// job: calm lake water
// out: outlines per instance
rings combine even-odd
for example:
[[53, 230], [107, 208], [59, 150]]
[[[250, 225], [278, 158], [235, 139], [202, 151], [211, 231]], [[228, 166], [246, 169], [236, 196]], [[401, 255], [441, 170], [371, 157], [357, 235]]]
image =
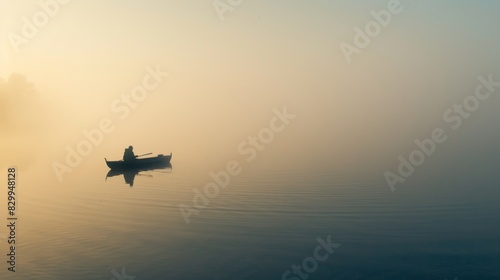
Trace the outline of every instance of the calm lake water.
[[[493, 166], [466, 176], [441, 175], [437, 178], [414, 177], [391, 194], [382, 176], [357, 176], [337, 174], [323, 166], [308, 165], [276, 171], [259, 167], [259, 160], [243, 166], [243, 171], [203, 209], [186, 224], [178, 208], [181, 203], [192, 204], [193, 190], [211, 181], [208, 172], [222, 169], [224, 165], [216, 166], [193, 165], [174, 154], [172, 168], [142, 172], [134, 178], [133, 188], [126, 183], [123, 175], [105, 179], [108, 169], [98, 155], [91, 158], [63, 182], [48, 185], [38, 180], [31, 170], [19, 171], [19, 228], [18, 271], [14, 274], [2, 270], [0, 279], [132, 279], [125, 276], [135, 276], [135, 280], [152, 279], [280, 279], [292, 265], [301, 265], [306, 258], [313, 257], [319, 238], [340, 244], [324, 261], [308, 263], [311, 273], [301, 272], [310, 279], [456, 279], [500, 279], [499, 175]], [[303, 279], [298, 275], [289, 274], [286, 279]]]

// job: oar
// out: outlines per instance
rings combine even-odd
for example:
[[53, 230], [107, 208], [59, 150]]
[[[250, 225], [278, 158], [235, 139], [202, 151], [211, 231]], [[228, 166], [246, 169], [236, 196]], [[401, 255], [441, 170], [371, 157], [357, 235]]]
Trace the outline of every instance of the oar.
[[137, 155], [134, 157], [139, 157], [149, 155], [153, 153], [145, 153], [147, 154]]

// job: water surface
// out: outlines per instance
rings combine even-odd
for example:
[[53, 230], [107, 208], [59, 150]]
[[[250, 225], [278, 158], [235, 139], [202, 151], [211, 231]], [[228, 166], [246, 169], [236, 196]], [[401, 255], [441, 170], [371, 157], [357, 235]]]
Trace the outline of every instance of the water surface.
[[244, 168], [241, 174], [232, 178], [229, 186], [221, 190], [218, 196], [211, 199], [207, 208], [190, 217], [190, 223], [186, 224], [178, 208], [180, 203], [189, 204], [194, 197], [193, 188], [201, 189], [211, 179], [207, 172], [221, 168], [210, 166], [195, 168], [181, 159], [177, 164], [174, 157], [171, 168], [142, 172], [135, 176], [133, 187], [126, 183], [122, 175], [105, 179], [108, 169], [102, 160], [91, 158], [61, 184], [39, 185], [35, 176], [30, 176], [30, 171], [20, 171], [18, 272], [14, 276], [1, 272], [10, 279], [113, 279], [113, 271], [134, 276], [138, 279], [281, 279], [284, 272], [313, 254], [318, 238], [326, 239], [341, 244], [307, 279], [454, 279], [496, 279], [500, 278], [499, 203], [498, 175], [493, 168], [477, 175], [493, 179], [479, 184], [472, 174], [468, 179], [441, 176], [441, 180], [416, 177], [392, 194], [381, 177], [360, 177], [337, 174], [324, 166], [308, 165], [280, 170], [259, 169], [258, 160]]

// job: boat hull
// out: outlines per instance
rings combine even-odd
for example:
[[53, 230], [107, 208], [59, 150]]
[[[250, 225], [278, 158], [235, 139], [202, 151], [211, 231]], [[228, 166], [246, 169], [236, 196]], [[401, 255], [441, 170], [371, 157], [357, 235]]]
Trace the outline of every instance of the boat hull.
[[113, 170], [117, 170], [140, 169], [145, 169], [159, 167], [165, 167], [169, 165], [172, 157], [172, 154], [169, 155], [159, 155], [156, 157], [137, 159], [130, 161], [122, 161], [124, 160], [116, 161], [109, 161], [108, 162], [106, 158], [105, 161], [108, 167]]

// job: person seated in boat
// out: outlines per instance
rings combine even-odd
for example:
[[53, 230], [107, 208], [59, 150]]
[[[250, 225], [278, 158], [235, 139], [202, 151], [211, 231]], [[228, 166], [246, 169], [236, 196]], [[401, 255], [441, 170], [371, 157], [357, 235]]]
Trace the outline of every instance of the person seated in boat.
[[133, 151], [133, 147], [131, 146], [129, 146], [129, 147], [125, 149], [124, 153], [123, 158], [124, 161], [128, 161], [135, 160], [136, 158], [136, 157]]

